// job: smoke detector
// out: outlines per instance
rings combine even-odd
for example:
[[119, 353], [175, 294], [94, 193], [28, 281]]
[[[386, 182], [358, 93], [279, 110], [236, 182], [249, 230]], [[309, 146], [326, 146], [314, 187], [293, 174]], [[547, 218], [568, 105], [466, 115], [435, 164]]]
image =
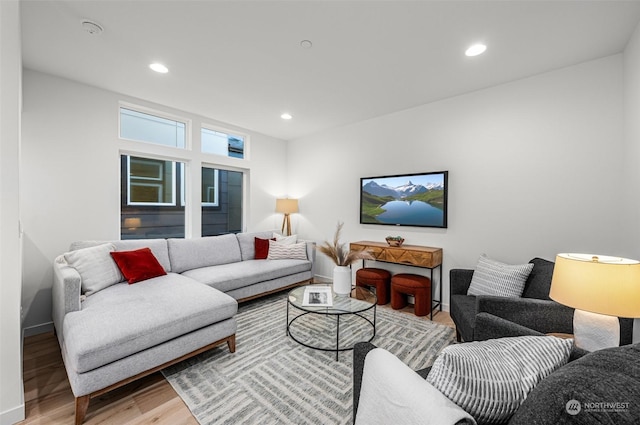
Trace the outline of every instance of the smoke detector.
[[81, 24], [83, 30], [91, 35], [98, 35], [102, 33], [103, 31], [103, 27], [97, 23], [93, 21], [89, 20], [83, 20]]

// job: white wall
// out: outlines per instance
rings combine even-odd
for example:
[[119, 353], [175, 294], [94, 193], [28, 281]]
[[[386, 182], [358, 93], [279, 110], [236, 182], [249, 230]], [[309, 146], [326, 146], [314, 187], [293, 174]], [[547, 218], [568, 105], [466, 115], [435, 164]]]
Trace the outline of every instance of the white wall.
[[624, 51], [624, 69], [625, 145], [624, 155], [625, 159], [625, 179], [627, 190], [625, 198], [628, 202], [628, 207], [630, 215], [627, 225], [633, 235], [634, 245], [634, 254], [632, 258], [640, 258], [640, 195], [640, 148], [640, 113], [640, 23]]
[[[288, 152], [289, 192], [300, 198], [301, 235], [318, 239], [330, 238], [337, 219], [345, 222], [343, 241], [383, 240], [386, 235], [402, 234], [408, 243], [442, 247], [444, 251], [444, 301], [448, 306], [448, 270], [455, 267], [473, 268], [481, 253], [509, 263], [523, 263], [536, 256], [553, 260], [558, 252], [579, 251], [625, 256], [635, 255], [636, 241], [625, 232], [622, 214], [624, 187], [622, 54], [594, 61], [437, 102], [317, 134], [290, 143]], [[359, 177], [389, 175], [449, 169], [449, 229], [359, 225]], [[319, 273], [330, 277], [332, 266], [320, 255]]]
[[[536, 256], [551, 259], [560, 251], [583, 251], [639, 258], [637, 236], [627, 232], [630, 191], [624, 189], [635, 165], [624, 160], [640, 148], [624, 136], [624, 90], [638, 83], [636, 78], [623, 80], [623, 69], [638, 74], [637, 48], [630, 46], [624, 56], [617, 55], [331, 130], [288, 143], [252, 133], [252, 156], [248, 230], [280, 227], [281, 217], [274, 213], [274, 197], [287, 195], [300, 198], [300, 213], [292, 216], [294, 231], [307, 238], [319, 240], [331, 238], [338, 219], [345, 222], [343, 241], [382, 240], [388, 234], [402, 234], [408, 243], [443, 247], [445, 300], [448, 304], [448, 270], [455, 267], [473, 267], [481, 252], [508, 263], [525, 262]], [[82, 84], [27, 70], [24, 75], [22, 214], [25, 228], [23, 304], [27, 314], [25, 325], [29, 329], [50, 323], [51, 261], [66, 249], [71, 241], [83, 239], [116, 239], [119, 234], [119, 172], [117, 142], [117, 102], [123, 100], [152, 107], [157, 106]], [[438, 229], [360, 225], [358, 221], [359, 177], [440, 170], [450, 170], [449, 229]], [[331, 276], [331, 264], [319, 255], [318, 275]], [[631, 116], [637, 116], [639, 98], [626, 98], [626, 105], [636, 102]]]
[[0, 202], [0, 425], [12, 424], [25, 418], [22, 372], [22, 340], [20, 310], [21, 284], [21, 249], [19, 227], [19, 171], [21, 88], [21, 59], [20, 14], [18, 1], [1, 1], [0, 6], [0, 90], [2, 94], [0, 102], [0, 193], [2, 194]]
[[118, 239], [120, 234], [120, 169], [118, 141], [118, 101], [124, 101], [191, 118], [193, 127], [197, 129], [202, 121], [249, 134], [251, 139], [251, 155], [250, 168], [247, 230], [274, 228], [279, 225], [278, 216], [274, 213], [275, 197], [284, 193], [286, 142], [191, 114], [38, 72], [24, 70], [24, 101], [22, 147], [22, 215], [24, 230], [23, 306], [26, 314], [24, 325], [27, 333], [36, 333], [45, 329], [51, 322], [51, 307], [52, 261], [58, 255], [66, 251], [72, 241], [91, 239]]
[[[634, 241], [632, 258], [640, 259], [640, 195], [640, 138], [640, 92], [640, 25], [639, 23], [624, 52], [624, 59], [625, 141], [626, 145], [624, 150], [625, 160], [625, 177], [626, 187], [625, 200], [628, 202], [626, 206], [629, 216], [626, 222], [630, 238]], [[640, 342], [640, 319], [636, 319], [634, 326], [634, 342]]]

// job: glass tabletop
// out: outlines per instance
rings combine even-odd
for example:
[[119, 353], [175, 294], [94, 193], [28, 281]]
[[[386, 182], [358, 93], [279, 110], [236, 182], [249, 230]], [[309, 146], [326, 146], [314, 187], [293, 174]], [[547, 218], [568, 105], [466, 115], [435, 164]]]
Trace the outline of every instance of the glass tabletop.
[[[368, 289], [363, 287], [355, 287], [349, 295], [338, 295], [333, 291], [332, 285], [315, 284], [297, 287], [288, 293], [288, 302], [295, 307], [303, 311], [316, 312], [327, 314], [352, 314], [365, 311], [373, 307], [377, 301], [376, 295]], [[323, 305], [313, 306], [315, 305], [308, 305], [305, 301], [305, 292], [317, 290], [319, 292], [326, 291], [331, 293], [331, 306]]]

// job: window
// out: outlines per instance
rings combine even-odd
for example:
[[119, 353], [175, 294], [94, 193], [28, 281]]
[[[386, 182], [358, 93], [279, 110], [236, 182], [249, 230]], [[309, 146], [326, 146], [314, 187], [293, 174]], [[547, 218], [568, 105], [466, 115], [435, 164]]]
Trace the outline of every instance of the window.
[[238, 158], [244, 158], [244, 137], [242, 136], [229, 134], [219, 131], [212, 130], [207, 128], [201, 128], [201, 136], [202, 152]]
[[186, 144], [186, 123], [121, 107], [120, 110], [120, 137], [126, 139], [137, 141], [141, 141], [180, 148], [185, 148]]
[[242, 232], [243, 204], [243, 172], [202, 167], [202, 227], [201, 232], [202, 236], [210, 236], [228, 233]]
[[234, 158], [247, 159], [249, 136], [222, 129], [201, 128], [201, 148], [192, 148], [199, 145], [192, 140], [192, 122], [197, 122], [200, 129], [201, 117], [187, 115], [181, 116], [122, 103], [118, 107], [121, 186], [121, 239], [170, 238], [209, 236], [241, 232], [243, 228], [244, 213], [243, 209], [245, 192], [244, 179], [250, 170], [237, 167], [241, 162], [249, 165], [248, 161], [238, 161]]
[[137, 156], [121, 155], [121, 239], [185, 237], [185, 211], [184, 204], [177, 205], [176, 199], [183, 199], [184, 185], [184, 163], [175, 161], [154, 159]]

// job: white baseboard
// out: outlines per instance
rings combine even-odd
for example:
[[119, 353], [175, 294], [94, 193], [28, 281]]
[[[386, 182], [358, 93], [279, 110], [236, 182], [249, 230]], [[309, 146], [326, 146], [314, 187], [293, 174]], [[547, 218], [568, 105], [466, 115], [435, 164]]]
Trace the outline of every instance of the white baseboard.
[[13, 408], [9, 410], [4, 411], [0, 413], [0, 425], [12, 425], [24, 420], [25, 418], [25, 407], [24, 403], [20, 404], [20, 405]]
[[33, 326], [28, 327], [23, 329], [23, 337], [27, 337], [44, 333], [53, 331], [54, 327], [53, 322], [49, 322], [47, 323], [41, 324]]

